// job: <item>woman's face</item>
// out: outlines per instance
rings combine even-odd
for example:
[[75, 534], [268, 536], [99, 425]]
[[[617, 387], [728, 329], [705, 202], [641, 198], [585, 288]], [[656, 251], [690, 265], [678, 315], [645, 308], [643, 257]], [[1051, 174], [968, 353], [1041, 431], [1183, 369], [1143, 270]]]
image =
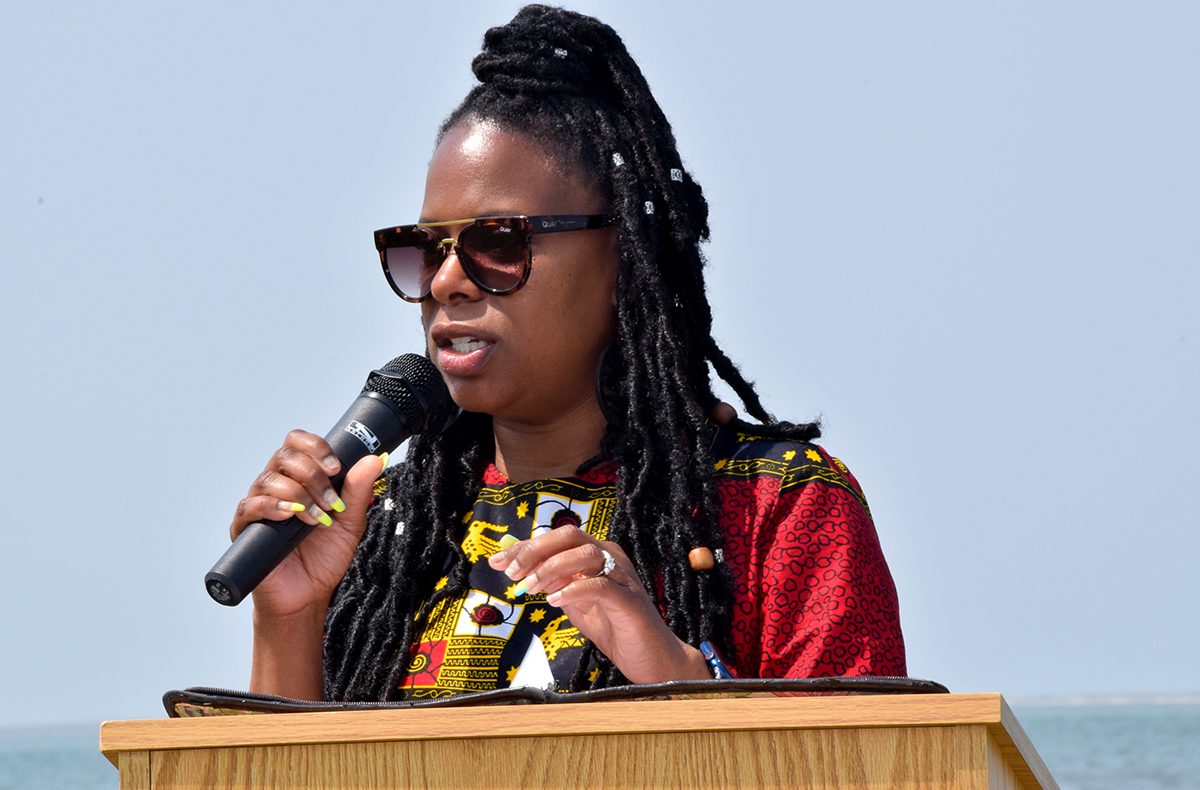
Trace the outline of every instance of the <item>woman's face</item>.
[[[600, 353], [614, 338], [614, 305], [618, 255], [615, 228], [534, 235], [532, 268], [527, 283], [514, 293], [500, 296], [485, 293], [467, 277], [456, 254], [450, 253], [432, 283], [431, 296], [422, 303], [422, 314], [430, 355], [445, 379], [454, 399], [464, 410], [491, 414], [497, 421], [540, 426], [596, 408], [595, 373]], [[429, 168], [421, 217], [422, 222], [449, 221], [476, 217], [552, 214], [600, 214], [607, 209], [595, 189], [525, 136], [482, 123], [468, 123], [452, 128], [437, 148]], [[449, 235], [456, 237], [462, 226], [450, 226]]]

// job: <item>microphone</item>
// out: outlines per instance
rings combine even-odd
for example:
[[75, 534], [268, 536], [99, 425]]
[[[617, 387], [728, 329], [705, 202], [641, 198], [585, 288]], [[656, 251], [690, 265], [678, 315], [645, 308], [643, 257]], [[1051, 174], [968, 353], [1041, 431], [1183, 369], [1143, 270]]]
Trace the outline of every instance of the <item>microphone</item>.
[[[371, 372], [362, 391], [325, 438], [341, 464], [341, 471], [330, 479], [336, 491], [340, 490], [346, 471], [364, 456], [393, 450], [413, 434], [423, 430], [436, 420], [445, 420], [452, 402], [440, 374], [428, 359], [418, 354], [406, 354]], [[263, 521], [250, 524], [237, 537], [205, 577], [206, 590], [217, 603], [236, 607], [315, 527], [294, 516], [285, 521]]]

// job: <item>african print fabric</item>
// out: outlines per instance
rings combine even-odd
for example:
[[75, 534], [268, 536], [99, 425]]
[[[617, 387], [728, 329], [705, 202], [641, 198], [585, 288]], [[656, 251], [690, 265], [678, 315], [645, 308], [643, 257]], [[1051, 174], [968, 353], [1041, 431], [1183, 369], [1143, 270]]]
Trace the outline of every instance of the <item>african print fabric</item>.
[[[778, 441], [725, 430], [718, 433], [713, 449], [725, 543], [722, 554], [734, 579], [731, 670], [742, 677], [797, 677], [906, 674], [896, 592], [860, 487], [845, 465], [815, 444]], [[615, 470], [611, 464], [598, 467], [580, 477], [510, 484], [494, 466], [488, 466], [474, 509], [466, 516], [462, 547], [471, 563], [466, 593], [443, 601], [432, 614], [412, 653], [403, 687], [407, 698], [426, 698], [508, 687], [532, 665], [548, 666], [554, 689], [566, 691], [579, 663], [585, 639], [558, 608], [548, 605], [543, 594], [514, 596], [515, 583], [486, 563], [505, 534], [524, 541], [550, 529], [558, 512], [571, 509], [590, 536], [605, 540], [615, 506]]]
[[487, 558], [502, 548], [498, 541], [506, 534], [524, 541], [549, 531], [565, 509], [575, 513], [584, 531], [598, 540], [606, 539], [615, 505], [615, 486], [611, 472], [596, 472], [577, 478], [536, 481], [510, 485], [494, 466], [489, 466], [474, 508], [465, 516], [466, 534], [461, 545], [471, 565], [466, 593], [437, 605], [412, 654], [403, 687], [407, 698], [424, 698], [509, 687], [523, 666], [547, 664], [554, 679], [551, 688], [565, 692], [581, 658], [586, 640], [558, 608], [547, 605], [544, 593], [514, 595], [515, 582], [487, 564]]
[[776, 441], [733, 432], [722, 432], [713, 448], [725, 545], [724, 556], [734, 579], [732, 638], [736, 670], [746, 677], [907, 676], [896, 590], [860, 485], [843, 463], [815, 444]]

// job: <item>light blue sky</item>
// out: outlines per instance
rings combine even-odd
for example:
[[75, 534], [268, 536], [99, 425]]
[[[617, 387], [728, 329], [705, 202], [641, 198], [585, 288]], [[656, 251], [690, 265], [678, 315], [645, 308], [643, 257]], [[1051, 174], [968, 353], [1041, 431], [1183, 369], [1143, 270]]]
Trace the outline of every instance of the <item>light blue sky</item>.
[[[1009, 695], [1197, 691], [1196, 587], [1199, 358], [1200, 102], [1200, 13], [1193, 3], [811, 3], [579, 2], [622, 33], [675, 126], [682, 154], [711, 201], [710, 285], [718, 336], [781, 416], [825, 419], [825, 445], [849, 464], [866, 488], [899, 591], [911, 673], [962, 691], [999, 691]], [[158, 716], [162, 691], [190, 685], [247, 686], [251, 610], [216, 607], [202, 591], [202, 574], [225, 547], [230, 510], [288, 428], [326, 429], [355, 394], [369, 368], [421, 345], [415, 310], [392, 296], [379, 271], [370, 231], [416, 218], [434, 128], [472, 83], [468, 65], [487, 27], [510, 19], [517, 3], [258, 3], [10, 3], [0, 14], [0, 246], [4, 275], [1, 478], [8, 493], [1, 594], [8, 603], [0, 671], [7, 681], [0, 724]]]

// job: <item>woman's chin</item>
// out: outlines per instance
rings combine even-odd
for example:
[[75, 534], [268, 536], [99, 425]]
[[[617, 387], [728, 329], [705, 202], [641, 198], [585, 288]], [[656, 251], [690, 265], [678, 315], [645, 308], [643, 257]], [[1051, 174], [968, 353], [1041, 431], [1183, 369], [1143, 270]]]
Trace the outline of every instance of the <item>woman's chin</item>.
[[494, 415], [497, 409], [501, 407], [494, 385], [490, 387], [477, 380], [452, 377], [445, 377], [447, 386], [451, 396], [457, 406], [464, 411]]

